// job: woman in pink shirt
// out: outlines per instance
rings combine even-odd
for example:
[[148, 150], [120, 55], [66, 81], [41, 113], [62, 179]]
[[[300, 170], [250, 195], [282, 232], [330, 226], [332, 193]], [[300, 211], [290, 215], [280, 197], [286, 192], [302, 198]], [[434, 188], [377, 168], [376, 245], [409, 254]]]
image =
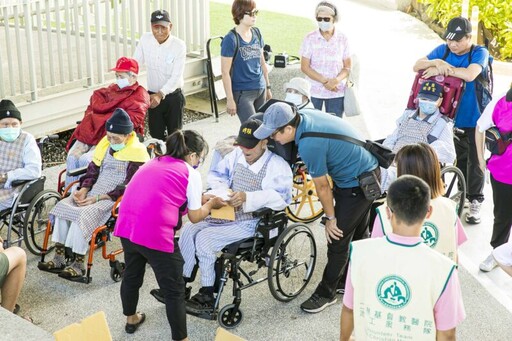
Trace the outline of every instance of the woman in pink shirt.
[[137, 312], [139, 289], [143, 283], [146, 264], [150, 263], [165, 300], [167, 317], [171, 328], [173, 340], [188, 340], [187, 336], [185, 302], [185, 285], [182, 275], [184, 262], [178, 247], [174, 240], [175, 232], [181, 228], [183, 215], [187, 213], [191, 223], [199, 222], [210, 214], [211, 209], [225, 205], [220, 198], [213, 198], [203, 203], [201, 175], [196, 169], [207, 153], [208, 147], [203, 137], [195, 131], [187, 130], [178, 130], [169, 136], [166, 142], [167, 153], [152, 160], [139, 169], [125, 191], [116, 224], [114, 235], [120, 237], [124, 252], [126, 267], [121, 287], [121, 297], [124, 315], [128, 317], [125, 329], [127, 333], [134, 333], [145, 320], [145, 314]]
[[345, 82], [342, 81], [349, 76], [352, 63], [351, 61], [349, 47], [346, 36], [333, 24], [338, 21], [338, 11], [335, 5], [328, 1], [322, 1], [317, 5], [315, 13], [319, 28], [306, 36], [303, 41], [299, 52], [301, 56], [301, 71], [305, 73], [311, 84], [311, 101], [316, 109], [321, 110], [325, 106], [325, 111], [329, 113], [333, 113], [342, 118], [344, 110], [344, 102]]

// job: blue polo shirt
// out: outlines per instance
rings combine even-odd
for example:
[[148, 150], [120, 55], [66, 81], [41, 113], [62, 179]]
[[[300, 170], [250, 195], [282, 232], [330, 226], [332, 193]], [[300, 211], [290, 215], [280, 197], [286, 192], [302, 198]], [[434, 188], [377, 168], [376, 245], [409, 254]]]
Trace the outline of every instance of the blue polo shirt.
[[309, 172], [313, 178], [319, 177], [329, 174], [338, 188], [350, 188], [359, 186], [357, 177], [362, 173], [373, 170], [379, 165], [375, 157], [362, 147], [349, 142], [336, 139], [313, 137], [307, 137], [300, 139], [303, 132], [320, 132], [346, 135], [364, 141], [363, 137], [347, 122], [340, 118], [315, 109], [303, 109], [299, 111], [301, 119], [296, 131], [295, 140], [298, 147], [300, 157], [305, 163]]
[[[455, 127], [462, 128], [474, 128], [478, 119], [481, 114], [478, 104], [476, 94], [474, 81], [470, 82], [466, 82], [465, 90], [461, 98], [460, 103], [455, 120]], [[488, 65], [489, 53], [487, 49], [475, 46], [472, 53], [471, 63], [480, 65], [482, 68], [482, 72]], [[445, 61], [454, 67], [459, 68], [467, 68], [469, 65], [469, 52], [462, 55], [456, 55], [450, 51]], [[438, 59], [442, 59], [445, 53], [447, 47], [446, 44], [441, 44], [426, 56], [429, 60]]]

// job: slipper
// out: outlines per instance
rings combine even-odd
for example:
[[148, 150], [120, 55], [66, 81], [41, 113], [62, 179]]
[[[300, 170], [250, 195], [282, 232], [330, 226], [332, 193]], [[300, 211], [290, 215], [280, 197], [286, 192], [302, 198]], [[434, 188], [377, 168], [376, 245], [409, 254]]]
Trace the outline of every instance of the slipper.
[[141, 315], [140, 319], [138, 323], [132, 324], [126, 323], [125, 328], [125, 332], [131, 334], [132, 334], [137, 330], [139, 326], [145, 322], [146, 315], [144, 314], [146, 313], [138, 313], [140, 312], [136, 313]]
[[76, 269], [72, 267], [69, 266], [64, 269], [58, 274], [59, 277], [64, 278], [70, 280], [74, 280], [81, 279], [84, 275], [85, 271], [81, 269], [81, 273], [78, 273]]
[[57, 273], [59, 274], [64, 270], [65, 266], [63, 263], [61, 266], [56, 266], [54, 262], [50, 260], [51, 261], [45, 262], [39, 262], [38, 265], [38, 269], [42, 270], [43, 271], [53, 273]]

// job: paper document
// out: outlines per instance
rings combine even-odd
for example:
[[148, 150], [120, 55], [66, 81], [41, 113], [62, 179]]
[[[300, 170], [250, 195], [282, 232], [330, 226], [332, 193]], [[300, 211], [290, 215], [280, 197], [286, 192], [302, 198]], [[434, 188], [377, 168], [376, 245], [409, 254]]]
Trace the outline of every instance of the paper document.
[[[211, 213], [211, 217], [217, 219], [221, 219], [233, 221], [235, 220], [235, 208], [229, 205], [227, 205], [219, 209], [212, 209]], [[210, 194], [221, 198], [227, 202], [230, 198], [229, 194], [232, 193], [232, 190], [227, 188], [219, 188], [210, 190], [205, 194]]]

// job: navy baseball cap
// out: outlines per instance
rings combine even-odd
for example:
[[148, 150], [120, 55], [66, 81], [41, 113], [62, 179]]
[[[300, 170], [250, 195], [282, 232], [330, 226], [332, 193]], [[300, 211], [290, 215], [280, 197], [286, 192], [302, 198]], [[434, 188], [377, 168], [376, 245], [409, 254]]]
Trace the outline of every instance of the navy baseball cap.
[[295, 118], [296, 114], [293, 108], [288, 104], [284, 102], [278, 102], [269, 106], [265, 111], [263, 117], [263, 124], [254, 132], [254, 136], [259, 139], [264, 139], [269, 137], [276, 130], [288, 124]]
[[421, 89], [418, 93], [417, 97], [421, 99], [425, 99], [433, 101], [437, 101], [442, 95], [443, 91], [443, 87], [439, 84], [435, 82], [431, 81], [426, 81], [421, 85]]
[[255, 131], [261, 126], [262, 122], [256, 119], [250, 119], [243, 123], [240, 128], [239, 133], [235, 140], [234, 145], [241, 146], [250, 149], [254, 148], [261, 140], [254, 136]]

